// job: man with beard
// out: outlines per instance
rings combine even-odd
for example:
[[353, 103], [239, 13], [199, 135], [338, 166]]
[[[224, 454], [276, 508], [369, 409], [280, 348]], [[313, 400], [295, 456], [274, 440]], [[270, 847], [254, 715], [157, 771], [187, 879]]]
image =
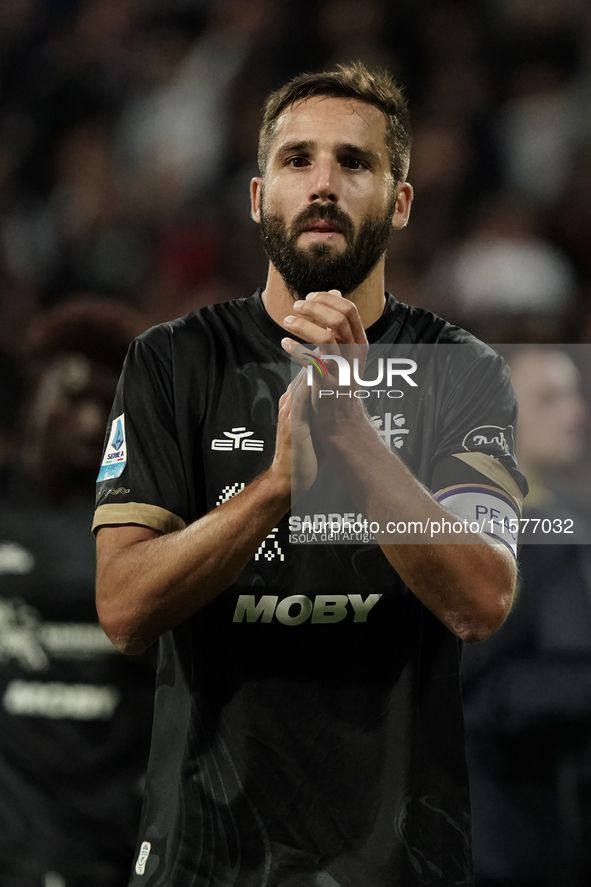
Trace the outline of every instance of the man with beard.
[[[160, 637], [160, 663], [147, 791], [132, 883], [154, 885], [368, 887], [472, 884], [458, 661], [460, 640], [478, 641], [499, 627], [510, 605], [516, 569], [501, 520], [494, 524], [494, 537], [465, 531], [459, 545], [392, 544], [292, 546], [289, 505], [313, 485], [322, 460], [346, 474], [356, 511], [380, 515], [385, 503], [398, 521], [452, 518], [449, 508], [467, 515], [468, 504], [515, 516], [522, 494], [508, 431], [516, 406], [501, 359], [470, 336], [430, 314], [398, 303], [384, 292], [384, 254], [389, 233], [406, 225], [413, 192], [406, 178], [410, 140], [404, 98], [390, 79], [354, 65], [332, 73], [300, 76], [268, 98], [260, 136], [260, 177], [252, 181], [252, 216], [260, 225], [270, 264], [266, 287], [249, 298], [207, 308], [141, 336], [130, 351], [114, 405], [99, 480], [95, 528], [98, 532], [97, 601], [104, 630], [122, 650], [136, 653]], [[392, 438], [392, 406], [376, 400], [372, 419], [356, 397], [326, 426], [317, 392], [300, 374], [290, 386], [290, 354], [307, 341], [321, 345], [321, 351], [370, 343], [464, 343], [445, 352], [445, 370], [429, 384], [434, 397], [408, 399], [408, 435]], [[480, 434], [476, 428], [503, 427], [507, 436]], [[298, 464], [292, 472], [291, 443], [297, 444]]]

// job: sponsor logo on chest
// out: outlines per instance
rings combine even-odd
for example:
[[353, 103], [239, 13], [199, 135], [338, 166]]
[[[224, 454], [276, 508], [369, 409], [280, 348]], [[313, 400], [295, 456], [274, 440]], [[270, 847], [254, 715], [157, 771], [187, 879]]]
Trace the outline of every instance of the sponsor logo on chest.
[[211, 449], [215, 451], [221, 451], [230, 452], [235, 450], [263, 452], [264, 446], [264, 440], [253, 438], [255, 431], [248, 431], [245, 426], [240, 427], [234, 427], [229, 431], [223, 431], [224, 437], [211, 440]]
[[317, 625], [338, 623], [347, 620], [354, 623], [366, 623], [370, 613], [381, 598], [382, 593], [373, 593], [364, 598], [359, 594], [325, 594], [317, 595], [313, 598], [300, 594], [291, 595], [279, 601], [279, 595], [263, 595], [257, 600], [255, 595], [242, 594], [238, 597], [232, 621], [236, 623], [256, 623], [269, 624], [275, 621], [287, 626], [298, 626], [308, 621]]

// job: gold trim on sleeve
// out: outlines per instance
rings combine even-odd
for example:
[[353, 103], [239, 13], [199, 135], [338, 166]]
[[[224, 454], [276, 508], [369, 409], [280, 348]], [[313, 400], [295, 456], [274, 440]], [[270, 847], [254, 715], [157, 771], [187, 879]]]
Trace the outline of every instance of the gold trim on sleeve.
[[491, 480], [508, 493], [515, 501], [521, 513], [523, 503], [523, 495], [517, 484], [505, 467], [493, 457], [487, 454], [481, 453], [468, 452], [453, 454], [455, 458], [458, 458], [486, 477]]
[[151, 528], [162, 534], [166, 534], [183, 529], [187, 526], [184, 521], [176, 515], [159, 506], [132, 502], [117, 504], [107, 504], [99, 506], [96, 510], [91, 531], [95, 532], [102, 526], [121, 524], [135, 524]]

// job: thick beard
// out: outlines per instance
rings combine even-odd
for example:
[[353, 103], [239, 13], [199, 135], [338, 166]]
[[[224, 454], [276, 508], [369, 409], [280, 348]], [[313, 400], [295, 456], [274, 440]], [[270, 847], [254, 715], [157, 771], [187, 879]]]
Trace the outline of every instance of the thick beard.
[[[395, 206], [395, 199], [382, 218], [367, 218], [362, 222], [356, 235], [353, 223], [349, 216], [333, 204], [312, 204], [295, 219], [289, 232], [284, 221], [279, 215], [266, 212], [264, 202], [261, 207], [261, 234], [267, 255], [281, 276], [294, 299], [304, 299], [309, 292], [337, 289], [344, 295], [350, 294], [368, 277], [384, 253], [392, 230], [391, 222]], [[336, 223], [345, 238], [346, 246], [344, 252], [338, 253], [328, 244], [316, 243], [303, 250], [297, 246], [297, 239], [311, 221], [326, 220]]]

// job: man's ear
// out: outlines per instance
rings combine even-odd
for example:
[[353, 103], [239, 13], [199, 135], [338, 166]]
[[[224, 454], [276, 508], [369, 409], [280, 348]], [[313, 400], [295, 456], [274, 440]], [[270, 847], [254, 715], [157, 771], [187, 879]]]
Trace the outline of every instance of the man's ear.
[[254, 177], [251, 181], [250, 186], [251, 208], [251, 217], [255, 222], [260, 223], [261, 203], [261, 193], [263, 181], [261, 177]]
[[396, 229], [404, 228], [407, 223], [410, 213], [411, 206], [413, 198], [413, 187], [407, 182], [403, 182], [396, 186], [397, 196], [396, 205], [392, 220], [392, 227]]

